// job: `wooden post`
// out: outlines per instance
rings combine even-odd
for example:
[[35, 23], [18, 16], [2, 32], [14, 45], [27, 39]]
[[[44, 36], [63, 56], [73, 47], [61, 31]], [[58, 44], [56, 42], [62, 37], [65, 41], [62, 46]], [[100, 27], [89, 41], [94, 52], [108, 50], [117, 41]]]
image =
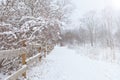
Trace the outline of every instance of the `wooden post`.
[[[38, 48], [38, 52], [40, 53], [41, 52], [41, 48], [42, 47]], [[41, 61], [42, 57], [41, 55], [39, 58], [39, 61]]]
[[41, 57], [40, 55], [39, 60], [41, 63], [42, 56]]
[[46, 49], [44, 47], [44, 57], [46, 57]]
[[41, 52], [41, 48], [42, 47], [38, 48], [38, 52], [40, 53]]
[[48, 54], [49, 45], [48, 47], [47, 45], [46, 50], [46, 54]]
[[[26, 63], [26, 54], [24, 52], [22, 55], [22, 65], [25, 65]], [[23, 47], [26, 47], [26, 40], [23, 40], [22, 43]], [[25, 72], [21, 75], [25, 77], [23, 78], [26, 78], [26, 72]]]
[[51, 53], [50, 52], [50, 46], [47, 46], [47, 54]]
[[[22, 54], [22, 65], [25, 65], [26, 63], [26, 54], [24, 54], [26, 53]], [[26, 72], [25, 72], [21, 75], [25, 77], [23, 78], [26, 78]]]

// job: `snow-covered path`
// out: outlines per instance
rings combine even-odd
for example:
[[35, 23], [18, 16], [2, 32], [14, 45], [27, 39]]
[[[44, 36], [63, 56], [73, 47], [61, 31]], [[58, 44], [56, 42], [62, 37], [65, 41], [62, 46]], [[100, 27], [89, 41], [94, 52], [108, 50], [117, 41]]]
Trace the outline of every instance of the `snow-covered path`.
[[39, 63], [34, 67], [30, 68], [28, 72], [27, 73], [28, 76], [26, 77], [30, 77], [26, 80], [120, 80], [120, 66], [116, 64], [112, 64], [98, 61], [95, 61], [83, 56], [81, 56], [78, 54], [76, 54], [74, 50], [67, 49], [66, 47], [61, 47], [63, 48], [58, 47], [54, 47], [56, 48], [51, 52], [51, 54], [46, 57], [48, 58], [43, 59], [41, 63]]

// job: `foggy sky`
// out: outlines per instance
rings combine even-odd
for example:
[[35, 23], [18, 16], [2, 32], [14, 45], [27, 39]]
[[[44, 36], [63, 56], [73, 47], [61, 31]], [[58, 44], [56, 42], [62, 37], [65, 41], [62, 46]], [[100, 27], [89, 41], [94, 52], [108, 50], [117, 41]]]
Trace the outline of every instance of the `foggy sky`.
[[72, 1], [72, 5], [73, 3], [76, 9], [75, 11], [79, 13], [81, 14], [79, 15], [82, 15], [87, 12], [91, 10], [100, 10], [108, 6], [110, 6], [110, 0], [72, 0], [71, 3]]
[[81, 15], [83, 15], [91, 10], [99, 11], [105, 8], [106, 7], [110, 6], [110, 0], [71, 0], [73, 1], [70, 0], [74, 6], [75, 8], [71, 16], [71, 20], [72, 19], [74, 24], [76, 24], [79, 18], [83, 16]]

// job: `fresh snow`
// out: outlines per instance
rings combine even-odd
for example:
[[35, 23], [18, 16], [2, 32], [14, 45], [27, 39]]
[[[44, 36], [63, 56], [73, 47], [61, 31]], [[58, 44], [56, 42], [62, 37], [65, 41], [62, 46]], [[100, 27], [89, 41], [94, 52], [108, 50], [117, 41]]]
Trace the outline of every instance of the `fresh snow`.
[[7, 76], [2, 74], [1, 72], [0, 74], [0, 80], [4, 80], [5, 76], [6, 78]]
[[42, 60], [42, 62], [37, 63], [37, 64], [30, 68], [29, 69], [27, 72], [28, 77], [27, 80], [120, 80], [120, 66], [117, 64], [103, 62], [101, 61], [93, 60], [89, 58], [76, 53], [75, 51], [66, 47], [55, 47], [55, 48], [47, 57]]

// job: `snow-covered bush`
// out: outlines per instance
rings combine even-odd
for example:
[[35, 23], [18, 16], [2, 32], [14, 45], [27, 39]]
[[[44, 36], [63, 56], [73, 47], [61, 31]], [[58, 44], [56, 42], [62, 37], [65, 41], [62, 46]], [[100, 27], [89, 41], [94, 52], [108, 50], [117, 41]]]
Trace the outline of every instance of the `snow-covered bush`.
[[[67, 1], [65, 0], [55, 0], [57, 1], [51, 0], [7, 0], [3, 1], [5, 2], [1, 1], [0, 6], [0, 44], [0, 50], [16, 49], [20, 48], [24, 46], [25, 47], [24, 43], [25, 41], [26, 45], [30, 43], [36, 43], [45, 46], [48, 44], [53, 46], [58, 43], [58, 41], [61, 39], [60, 34], [61, 36], [61, 31], [62, 23], [67, 20], [67, 16], [68, 16], [65, 12], [68, 8], [67, 3], [63, 3]], [[0, 67], [3, 68], [3, 67], [5, 68], [5, 66], [3, 66], [4, 62], [6, 62], [13, 61], [11, 64], [11, 70], [13, 67], [12, 68], [12, 64], [15, 68], [13, 60], [16, 58], [12, 57], [14, 58], [8, 59], [8, 58], [0, 60]], [[19, 57], [15, 61], [17, 61], [16, 65], [18, 65], [20, 60]], [[8, 69], [8, 68], [6, 69], [7, 71]], [[33, 55], [32, 51], [31, 52]]]
[[[4, 32], [1, 32], [0, 36], [3, 36], [1, 37], [0, 46], [1, 44], [0, 49], [2, 50], [7, 49], [18, 48], [22, 47], [22, 41], [25, 40], [28, 42], [33, 42], [33, 41], [41, 43], [55, 43], [59, 41], [56, 41], [60, 39], [60, 28], [62, 25], [60, 24], [66, 20], [68, 15], [67, 15], [65, 11], [69, 11], [68, 7], [69, 7], [67, 2], [64, 0], [61, 1], [59, 0], [54, 1], [54, 0], [18, 0], [6, 0], [6, 2], [1, 2], [0, 9], [0, 14], [1, 12], [0, 19], [0, 26], [5, 26], [1, 28], [5, 28], [9, 31], [6, 32], [2, 30]], [[12, 27], [6, 27], [8, 26], [3, 24], [10, 24], [8, 25]]]

